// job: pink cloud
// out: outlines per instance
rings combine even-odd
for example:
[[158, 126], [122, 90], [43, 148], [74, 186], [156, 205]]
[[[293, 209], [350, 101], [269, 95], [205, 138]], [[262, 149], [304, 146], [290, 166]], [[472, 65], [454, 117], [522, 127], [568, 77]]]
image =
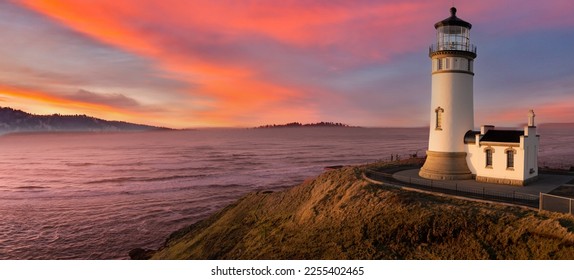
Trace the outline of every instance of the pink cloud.
[[[159, 1], [100, 1], [94, 3], [66, 0], [44, 1], [24, 0], [27, 6], [51, 17], [74, 29], [106, 43], [152, 59], [173, 78], [185, 81], [190, 85], [189, 93], [197, 97], [194, 114], [206, 122], [236, 124], [244, 115], [255, 114], [261, 119], [272, 121], [285, 120], [295, 114], [305, 118], [317, 118], [320, 112], [314, 112], [313, 104], [302, 104], [295, 109], [292, 100], [309, 100], [305, 86], [296, 86], [268, 80], [264, 73], [270, 68], [282, 67], [282, 65], [262, 65], [260, 61], [253, 62], [248, 51], [234, 50], [231, 46], [253, 48], [248, 43], [251, 38], [261, 38], [273, 44], [289, 46], [291, 51], [306, 53], [327, 67], [353, 67], [368, 61], [384, 61], [394, 55], [422, 48], [415, 39], [425, 32], [416, 27], [431, 15], [423, 12], [432, 6], [428, 4], [353, 2], [264, 1], [241, 2], [231, 1], [179, 1], [173, 0]], [[322, 57], [320, 53], [330, 50], [344, 55]], [[401, 32], [408, 32], [410, 36], [402, 36]], [[290, 72], [297, 69], [284, 69]]]
[[[199, 1], [175, 0], [153, 1], [131, 0], [102, 0], [95, 2], [68, 0], [41, 1], [35, 0], [21, 0], [24, 5], [96, 40], [152, 60], [168, 77], [188, 85], [187, 92], [190, 98], [179, 106], [190, 110], [177, 110], [184, 115], [179, 118], [193, 125], [246, 125], [264, 122], [299, 121], [312, 121], [333, 116], [324, 100], [335, 100], [340, 113], [355, 115], [360, 104], [354, 101], [353, 93], [331, 87], [334, 80], [348, 78], [334, 73], [346, 73], [372, 65], [382, 66], [400, 56], [415, 53], [423, 54], [434, 38], [433, 23], [448, 16], [448, 7], [425, 1]], [[530, 24], [546, 28], [574, 24], [572, 17], [564, 15], [573, 7], [568, 1], [558, 1], [537, 9], [538, 5], [525, 5], [518, 1], [505, 2], [485, 1], [462, 4], [458, 16], [491, 30], [510, 32], [514, 29], [526, 30]], [[524, 17], [524, 20], [505, 21], [507, 16]], [[368, 113], [359, 115], [372, 116]]]
[[477, 126], [484, 124], [493, 124], [507, 126], [514, 126], [523, 124], [527, 122], [528, 111], [531, 109], [535, 110], [537, 124], [544, 123], [555, 123], [574, 122], [574, 98], [562, 98], [564, 99], [532, 104], [528, 108], [522, 105], [514, 108], [500, 109], [495, 112], [490, 112], [486, 115], [480, 112], [479, 111], [480, 120], [484, 120], [489, 123], [476, 123]]

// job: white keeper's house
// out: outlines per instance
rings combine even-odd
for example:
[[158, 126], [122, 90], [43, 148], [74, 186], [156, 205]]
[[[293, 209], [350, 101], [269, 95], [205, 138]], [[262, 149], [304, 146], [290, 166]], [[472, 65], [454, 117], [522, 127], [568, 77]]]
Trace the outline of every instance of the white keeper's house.
[[435, 24], [436, 34], [436, 43], [429, 48], [429, 56], [432, 61], [432, 88], [429, 143], [426, 160], [418, 175], [422, 177], [435, 180], [447, 180], [474, 179], [478, 181], [522, 186], [536, 179], [538, 175], [538, 167], [537, 162], [539, 141], [534, 120], [535, 114], [531, 109], [528, 113], [528, 124], [521, 130], [496, 129], [493, 125], [482, 125], [480, 131], [475, 130], [473, 100], [473, 63], [476, 56], [476, 47], [470, 42], [470, 30], [472, 25], [456, 16], [457, 9], [450, 8], [451, 16]]

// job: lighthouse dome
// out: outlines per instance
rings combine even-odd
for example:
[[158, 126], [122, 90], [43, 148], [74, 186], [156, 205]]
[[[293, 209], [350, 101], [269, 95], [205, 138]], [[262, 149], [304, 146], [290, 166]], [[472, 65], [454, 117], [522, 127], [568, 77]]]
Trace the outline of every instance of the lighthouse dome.
[[465, 27], [469, 29], [471, 29], [472, 25], [468, 22], [465, 21], [461, 19], [456, 16], [457, 9], [454, 7], [450, 8], [451, 15], [450, 17], [438, 22], [434, 25], [435, 29], [440, 27], [447, 26], [458, 26]]

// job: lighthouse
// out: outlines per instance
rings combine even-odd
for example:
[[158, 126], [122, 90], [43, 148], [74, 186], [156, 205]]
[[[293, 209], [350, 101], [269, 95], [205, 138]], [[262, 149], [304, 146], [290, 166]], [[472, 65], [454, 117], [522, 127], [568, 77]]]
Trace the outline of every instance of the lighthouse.
[[476, 56], [476, 48], [470, 41], [470, 30], [472, 25], [456, 16], [457, 10], [453, 6], [450, 10], [451, 16], [435, 24], [436, 34], [436, 43], [430, 46], [429, 53], [432, 63], [432, 76], [429, 141], [426, 160], [419, 172], [420, 177], [435, 180], [461, 180], [474, 178], [476, 181], [509, 185], [523, 186], [538, 179], [538, 157], [539, 137], [534, 121], [535, 115], [532, 109], [528, 111], [528, 125], [521, 130], [496, 129], [494, 125], [482, 125], [479, 131], [474, 129], [473, 86], [473, 63]]
[[476, 56], [476, 47], [471, 43], [470, 34], [471, 24], [457, 17], [457, 9], [453, 6], [450, 10], [450, 17], [438, 22], [434, 26], [436, 30], [436, 41], [429, 49], [429, 56], [432, 62], [432, 79], [429, 141], [426, 161], [419, 173], [420, 177], [437, 180], [448, 180], [471, 179], [473, 175], [467, 164], [467, 154], [464, 140], [466, 132], [474, 130], [473, 85], [474, 74], [473, 63]]

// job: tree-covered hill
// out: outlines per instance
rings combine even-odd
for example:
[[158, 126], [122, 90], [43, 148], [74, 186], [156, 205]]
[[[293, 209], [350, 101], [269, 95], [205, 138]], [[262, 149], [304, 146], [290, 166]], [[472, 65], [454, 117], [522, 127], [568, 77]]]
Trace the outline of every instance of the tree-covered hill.
[[23, 111], [5, 107], [0, 107], [0, 133], [13, 132], [48, 131], [139, 131], [144, 130], [167, 129], [158, 127], [131, 123], [120, 121], [108, 121], [84, 115], [62, 115], [58, 114], [48, 115], [34, 115]]

